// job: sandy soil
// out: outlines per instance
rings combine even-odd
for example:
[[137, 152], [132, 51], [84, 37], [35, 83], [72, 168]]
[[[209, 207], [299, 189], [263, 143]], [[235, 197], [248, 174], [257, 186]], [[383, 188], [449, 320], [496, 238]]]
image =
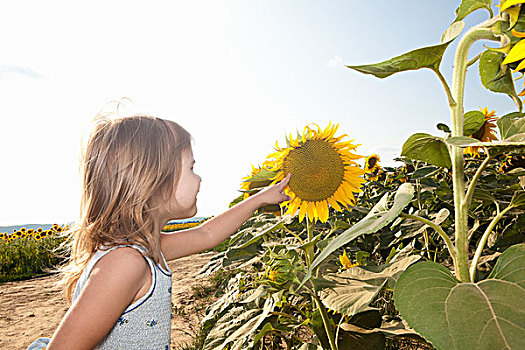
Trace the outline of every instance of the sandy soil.
[[[24, 349], [34, 340], [39, 337], [50, 337], [66, 312], [68, 307], [61, 290], [56, 286], [58, 275], [52, 275], [19, 282], [9, 282], [0, 284], [0, 349], [6, 350], [13, 349]], [[183, 344], [191, 342], [193, 336], [197, 334], [200, 327], [199, 322], [204, 316], [204, 306], [202, 302], [195, 302], [192, 287], [203, 284], [203, 280], [194, 278], [199, 269], [206, 264], [215, 253], [211, 252], [183, 258], [173, 261], [168, 264], [173, 272], [172, 289], [173, 318], [172, 323], [172, 349], [176, 349]]]

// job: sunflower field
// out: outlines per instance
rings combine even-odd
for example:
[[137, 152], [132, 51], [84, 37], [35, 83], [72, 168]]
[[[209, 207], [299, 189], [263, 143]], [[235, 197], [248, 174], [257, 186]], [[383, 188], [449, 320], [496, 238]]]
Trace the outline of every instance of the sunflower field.
[[[291, 199], [277, 208], [263, 208], [229, 239], [227, 249], [213, 257], [200, 273], [202, 277], [223, 269], [228, 275], [217, 292], [218, 299], [208, 306], [203, 326], [206, 335], [202, 349], [295, 349], [299, 350], [388, 349], [525, 349], [525, 243], [525, 118], [522, 99], [525, 90], [517, 93], [515, 83], [525, 71], [525, 0], [502, 0], [497, 14], [493, 14], [491, 0], [462, 0], [456, 11], [456, 19], [444, 33], [439, 44], [414, 50], [380, 63], [346, 67], [381, 79], [403, 71], [427, 68], [435, 72], [446, 93], [451, 117], [450, 124], [439, 122], [436, 135], [416, 132], [403, 144], [398, 167], [381, 167], [380, 155], [361, 156], [347, 135], [338, 133], [338, 125], [307, 125], [301, 133], [287, 137], [284, 146], [275, 145], [275, 150], [242, 181], [241, 195], [231, 203], [238, 203], [262, 188], [280, 182], [289, 172], [292, 178], [284, 191]], [[508, 95], [516, 104], [517, 111], [501, 116], [487, 106], [474, 111], [463, 111], [463, 100], [467, 68], [478, 62], [481, 84], [490, 91]], [[459, 41], [455, 54], [452, 89], [440, 71], [440, 64], [447, 47], [455, 40]], [[490, 19], [465, 31], [463, 19], [477, 9], [489, 10]], [[499, 42], [499, 48], [485, 48], [472, 59], [468, 58], [469, 48], [478, 40]]]
[[24, 279], [29, 278], [44, 273], [62, 262], [64, 258], [60, 256], [60, 247], [66, 238], [64, 234], [69, 229], [69, 225], [63, 225], [53, 224], [49, 229], [45, 230], [41, 228], [33, 229], [27, 229], [23, 227], [11, 233], [4, 232], [0, 232], [0, 282]]

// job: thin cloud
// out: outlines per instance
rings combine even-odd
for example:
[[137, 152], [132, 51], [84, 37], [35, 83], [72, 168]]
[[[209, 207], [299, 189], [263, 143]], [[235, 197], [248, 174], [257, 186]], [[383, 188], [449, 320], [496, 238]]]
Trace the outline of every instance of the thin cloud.
[[13, 65], [0, 65], [0, 77], [10, 74], [17, 75], [19, 75], [27, 77], [34, 79], [40, 79], [44, 76], [30, 68], [21, 66]]
[[342, 58], [338, 55], [336, 55], [328, 60], [326, 64], [327, 67], [332, 68], [336, 67], [338, 65], [342, 62]]

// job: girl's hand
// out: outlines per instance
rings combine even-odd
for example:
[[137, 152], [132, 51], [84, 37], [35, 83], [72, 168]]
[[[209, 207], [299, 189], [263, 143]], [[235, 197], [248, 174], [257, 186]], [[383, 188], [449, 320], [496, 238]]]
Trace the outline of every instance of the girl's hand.
[[265, 189], [258, 193], [254, 197], [261, 199], [261, 206], [281, 203], [281, 202], [290, 200], [290, 197], [284, 194], [284, 188], [287, 186], [291, 176], [289, 173], [281, 182], [271, 186]]

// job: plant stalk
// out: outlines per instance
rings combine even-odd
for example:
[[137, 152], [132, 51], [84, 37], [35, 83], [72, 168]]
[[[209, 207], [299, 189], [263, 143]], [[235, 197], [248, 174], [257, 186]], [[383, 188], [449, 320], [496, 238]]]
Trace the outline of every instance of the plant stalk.
[[467, 211], [469, 207], [470, 208], [471, 201], [474, 191], [476, 185], [483, 171], [486, 167], [492, 158], [490, 154], [487, 153], [487, 155], [485, 159], [477, 170], [470, 183], [468, 187], [468, 189], [464, 199], [465, 205], [467, 208]]
[[[320, 312], [321, 316], [325, 329], [326, 334], [329, 340], [331, 350], [338, 350], [337, 345], [335, 341], [334, 334], [330, 326], [327, 312], [321, 300], [319, 299], [317, 289], [313, 280], [309, 279], [312, 285], [312, 289], [311, 293], [312, 297], [317, 305]], [[308, 243], [312, 242], [314, 238], [313, 235], [314, 224], [307, 216], [307, 227]], [[306, 254], [307, 262], [307, 267], [310, 268], [310, 265], [313, 261], [315, 252], [314, 251], [314, 245], [308, 247]]]
[[[463, 149], [452, 145], [451, 153], [453, 176], [453, 183], [455, 214], [455, 239], [457, 258], [455, 266], [456, 276], [461, 282], [470, 282], [468, 255], [467, 223], [468, 215], [468, 208], [465, 202], [465, 190]], [[463, 108], [464, 92], [467, 68], [468, 68], [468, 51], [474, 42], [485, 39], [499, 41], [498, 37], [489, 29], [477, 27], [470, 30], [463, 36], [458, 45], [455, 56], [453, 78], [453, 97], [456, 105], [451, 107], [452, 131], [452, 136], [463, 136], [464, 113]]]
[[492, 220], [489, 225], [486, 229], [478, 245], [474, 256], [470, 266], [470, 278], [472, 282], [474, 282], [474, 278], [481, 255], [490, 234], [493, 230], [496, 225], [505, 214], [514, 207], [511, 203], [506, 208], [497, 214]]
[[438, 233], [440, 237], [442, 237], [446, 244], [450, 254], [454, 262], [454, 264], [456, 264], [457, 254], [454, 245], [448, 236], [440, 226], [429, 220], [418, 216], [402, 213], [401, 212], [400, 216], [422, 222], [427, 225], [431, 227]]

